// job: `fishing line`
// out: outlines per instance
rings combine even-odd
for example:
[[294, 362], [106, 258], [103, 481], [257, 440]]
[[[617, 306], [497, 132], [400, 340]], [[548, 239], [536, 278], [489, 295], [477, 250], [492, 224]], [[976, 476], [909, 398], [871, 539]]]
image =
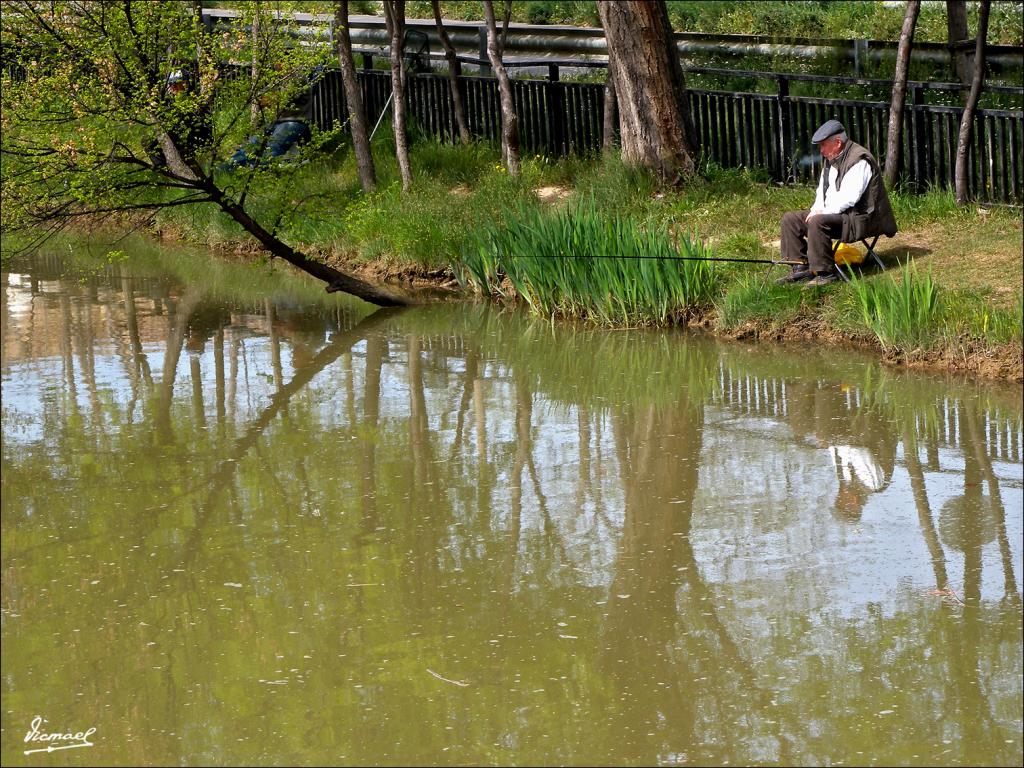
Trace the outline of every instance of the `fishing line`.
[[706, 261], [784, 265], [804, 264], [802, 261], [790, 260], [750, 259], [721, 257], [696, 257], [674, 256], [633, 255], [623, 256], [595, 255], [588, 256], [579, 254], [547, 255], [510, 254], [506, 257], [514, 258], [561, 259], [632, 260], [697, 261]]

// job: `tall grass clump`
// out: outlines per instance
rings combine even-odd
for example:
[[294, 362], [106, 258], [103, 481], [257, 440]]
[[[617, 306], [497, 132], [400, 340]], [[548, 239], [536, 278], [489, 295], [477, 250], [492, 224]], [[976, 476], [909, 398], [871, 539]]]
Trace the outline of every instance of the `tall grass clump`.
[[682, 261], [679, 257], [705, 258], [709, 252], [696, 237], [685, 236], [677, 246], [665, 227], [642, 228], [633, 218], [599, 213], [592, 200], [577, 207], [552, 213], [521, 207], [516, 214], [479, 232], [471, 248], [453, 268], [461, 281], [486, 294], [522, 298], [534, 312], [546, 316], [560, 315], [596, 321], [607, 325], [630, 326], [669, 322], [691, 308], [710, 303], [719, 277], [713, 263], [705, 261]]
[[930, 272], [920, 275], [908, 262], [901, 268], [898, 279], [890, 275], [874, 280], [868, 280], [855, 275], [851, 279], [851, 287], [863, 321], [885, 348], [897, 346], [919, 346], [927, 339], [935, 334], [939, 324], [940, 307], [939, 292]]

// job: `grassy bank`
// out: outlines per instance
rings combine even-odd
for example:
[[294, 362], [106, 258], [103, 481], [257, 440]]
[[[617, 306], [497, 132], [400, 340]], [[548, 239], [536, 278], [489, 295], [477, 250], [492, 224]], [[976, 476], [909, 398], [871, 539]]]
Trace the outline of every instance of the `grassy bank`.
[[[613, 160], [525, 158], [521, 179], [508, 178], [494, 149], [481, 144], [465, 149], [421, 141], [413, 145], [414, 192], [403, 196], [385, 140], [377, 149], [380, 188], [370, 196], [361, 194], [352, 157], [306, 165], [288, 180], [286, 206], [306, 199], [302, 217], [284, 215], [280, 231], [301, 249], [370, 277], [429, 280], [454, 285], [456, 275], [479, 292], [525, 302], [539, 315], [579, 317], [593, 323], [622, 326], [695, 322], [728, 336], [847, 341], [874, 346], [888, 357], [970, 369], [1005, 378], [1020, 378], [1022, 294], [1022, 229], [1020, 208], [956, 206], [948, 193], [892, 194], [901, 234], [880, 243], [878, 251], [890, 270], [883, 274], [866, 273], [858, 283], [811, 292], [792, 286], [775, 286], [762, 265], [579, 258], [588, 255], [700, 255], [762, 259], [777, 256], [778, 225], [783, 211], [809, 206], [812, 189], [774, 187], [759, 173], [706, 168], [705, 180], [677, 192], [659, 192], [649, 176]], [[249, 241], [238, 227], [211, 208], [167, 211], [158, 218], [155, 230], [231, 250]], [[281, 211], [255, 200], [265, 219], [276, 219]], [[572, 253], [571, 260], [545, 257]]]

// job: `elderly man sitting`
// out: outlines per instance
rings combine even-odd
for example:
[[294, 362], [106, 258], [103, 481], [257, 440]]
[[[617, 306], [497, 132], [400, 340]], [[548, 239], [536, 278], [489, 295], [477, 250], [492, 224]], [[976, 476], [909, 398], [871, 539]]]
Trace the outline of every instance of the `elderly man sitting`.
[[812, 136], [812, 143], [818, 144], [824, 163], [814, 203], [810, 211], [793, 211], [785, 213], [781, 222], [781, 255], [784, 260], [799, 263], [791, 267], [790, 273], [775, 282], [781, 284], [804, 282], [809, 286], [820, 286], [836, 281], [839, 277], [832, 250], [832, 239], [851, 242], [882, 234], [890, 237], [896, 234], [897, 226], [877, 162], [867, 149], [849, 139], [842, 124], [833, 118], [824, 123]]

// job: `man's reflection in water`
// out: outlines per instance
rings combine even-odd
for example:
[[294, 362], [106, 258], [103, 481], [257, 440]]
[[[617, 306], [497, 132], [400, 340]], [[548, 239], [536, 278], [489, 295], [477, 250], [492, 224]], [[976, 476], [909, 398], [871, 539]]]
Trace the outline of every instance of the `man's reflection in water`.
[[853, 388], [839, 382], [799, 380], [787, 383], [787, 408], [790, 424], [796, 437], [828, 452], [838, 481], [838, 492], [832, 510], [838, 518], [851, 522], [859, 522], [869, 495], [885, 490], [893, 476], [898, 436], [894, 427], [876, 405], [863, 402]]

